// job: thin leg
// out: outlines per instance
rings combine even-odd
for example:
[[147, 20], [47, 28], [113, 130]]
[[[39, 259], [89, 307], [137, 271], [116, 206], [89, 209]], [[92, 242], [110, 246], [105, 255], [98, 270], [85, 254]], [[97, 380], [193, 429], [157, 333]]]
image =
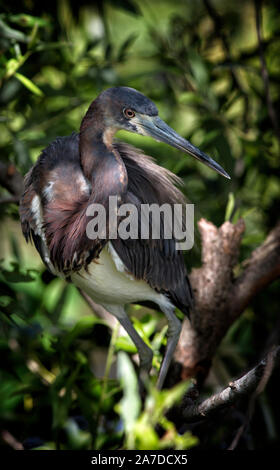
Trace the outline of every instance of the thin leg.
[[167, 318], [168, 323], [167, 340], [167, 344], [165, 354], [162, 362], [158, 379], [157, 384], [157, 388], [161, 389], [164, 383], [171, 361], [181, 333], [182, 325], [180, 321], [177, 317], [172, 309], [167, 309], [163, 311]]
[[107, 306], [106, 308], [115, 316], [116, 316], [118, 320], [122, 326], [126, 331], [134, 343], [138, 351], [140, 364], [140, 374], [142, 379], [146, 378], [149, 373], [152, 366], [153, 351], [149, 347], [142, 339], [137, 332], [134, 327], [125, 311], [123, 307], [115, 307], [111, 308]]

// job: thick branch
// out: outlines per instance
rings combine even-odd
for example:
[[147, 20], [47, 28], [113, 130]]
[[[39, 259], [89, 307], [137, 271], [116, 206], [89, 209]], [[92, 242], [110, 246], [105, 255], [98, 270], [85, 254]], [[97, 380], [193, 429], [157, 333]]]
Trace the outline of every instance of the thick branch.
[[202, 241], [202, 267], [193, 270], [190, 277], [195, 296], [195, 308], [191, 315], [191, 323], [187, 319], [184, 323], [182, 333], [175, 355], [176, 361], [182, 365], [182, 378], [197, 376], [203, 380], [207, 374], [214, 354], [220, 342], [231, 325], [241, 314], [256, 294], [274, 280], [280, 276], [280, 223], [271, 231], [264, 243], [253, 252], [250, 258], [243, 263], [243, 272], [235, 279], [233, 271], [238, 261], [240, 244], [245, 227], [243, 220], [239, 220], [236, 225], [226, 222], [218, 229], [213, 224], [203, 219], [198, 223]]
[[242, 396], [249, 395], [253, 392], [258, 393], [263, 390], [264, 386], [260, 387], [263, 381], [267, 383], [266, 377], [267, 368], [269, 371], [269, 375], [270, 375], [275, 364], [276, 359], [279, 359], [280, 355], [280, 345], [272, 351], [255, 367], [240, 378], [230, 383], [228, 387], [216, 394], [198, 404], [195, 404], [186, 408], [183, 412], [184, 419], [187, 421], [195, 421], [204, 419], [221, 409], [227, 407], [235, 402]]

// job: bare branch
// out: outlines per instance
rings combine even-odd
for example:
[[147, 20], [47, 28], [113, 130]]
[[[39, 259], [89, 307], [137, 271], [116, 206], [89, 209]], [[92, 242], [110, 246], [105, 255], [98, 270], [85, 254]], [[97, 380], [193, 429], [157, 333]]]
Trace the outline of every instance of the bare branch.
[[240, 244], [245, 227], [243, 220], [239, 220], [236, 226], [227, 221], [219, 229], [205, 219], [201, 219], [198, 224], [202, 240], [202, 267], [198, 269], [193, 269], [190, 277], [195, 297], [195, 308], [191, 313], [191, 322], [184, 321], [181, 337], [174, 358], [183, 366], [182, 375], [183, 379], [202, 374], [202, 380], [207, 375], [213, 355], [218, 345], [231, 323], [229, 307], [229, 298], [231, 297], [233, 276], [232, 271], [238, 260]]
[[255, 391], [258, 395], [263, 390], [271, 373], [276, 361], [280, 356], [280, 346], [277, 346], [255, 367], [240, 378], [230, 383], [228, 387], [216, 394], [198, 404], [195, 404], [187, 407], [183, 412], [184, 419], [187, 421], [195, 421], [207, 418], [215, 412], [223, 408], [233, 404], [236, 400], [242, 396], [246, 396]]
[[266, 365], [262, 376], [255, 390], [250, 399], [246, 416], [243, 423], [238, 430], [235, 437], [232, 442], [228, 449], [229, 450], [234, 450], [237, 446], [240, 439], [242, 435], [245, 431], [249, 424], [254, 412], [255, 406], [256, 397], [264, 390], [269, 379], [272, 373], [275, 363], [277, 353], [276, 349], [279, 349], [279, 345], [277, 348], [274, 345], [268, 353], [266, 359]]
[[5, 430], [4, 429], [1, 433], [1, 437], [4, 442], [9, 445], [12, 449], [17, 450], [24, 450], [24, 448], [21, 442], [18, 441], [9, 431]]
[[175, 360], [182, 365], [181, 377], [184, 379], [195, 376], [202, 382], [208, 373], [212, 358], [220, 342], [231, 325], [242, 313], [256, 294], [280, 276], [280, 223], [272, 230], [262, 245], [253, 252], [250, 258], [243, 263], [243, 271], [236, 279], [233, 272], [238, 261], [240, 244], [245, 227], [243, 220], [239, 220], [236, 225], [226, 222], [218, 229], [211, 223], [203, 219], [198, 223], [202, 241], [202, 267], [193, 270], [190, 277], [195, 296], [195, 308], [191, 314], [191, 322], [185, 319], [179, 343], [175, 355]]
[[19, 197], [17, 196], [11, 196], [9, 197], [4, 197], [0, 199], [0, 205], [13, 203], [18, 204], [19, 202]]

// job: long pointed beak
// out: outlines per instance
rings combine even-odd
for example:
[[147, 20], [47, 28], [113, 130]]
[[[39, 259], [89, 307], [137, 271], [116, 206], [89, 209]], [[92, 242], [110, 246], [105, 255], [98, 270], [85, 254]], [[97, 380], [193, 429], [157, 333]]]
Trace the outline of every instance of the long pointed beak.
[[225, 170], [216, 162], [210, 157], [189, 142], [178, 134], [162, 120], [157, 116], [137, 115], [137, 129], [139, 133], [153, 137], [155, 140], [163, 142], [168, 144], [182, 151], [191, 155], [212, 169], [226, 178], [231, 179]]

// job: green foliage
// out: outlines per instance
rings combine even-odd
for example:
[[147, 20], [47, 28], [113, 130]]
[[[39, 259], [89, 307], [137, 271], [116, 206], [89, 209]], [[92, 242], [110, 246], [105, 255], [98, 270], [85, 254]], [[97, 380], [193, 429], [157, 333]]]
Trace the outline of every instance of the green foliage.
[[[163, 118], [175, 129], [218, 161], [232, 177], [230, 183], [190, 157], [147, 138], [120, 132], [121, 138], [140, 147], [182, 178], [184, 191], [195, 207], [196, 220], [203, 216], [219, 225], [225, 220], [235, 221], [242, 216], [246, 224], [246, 231], [242, 244], [241, 260], [246, 258], [263, 240], [279, 216], [280, 184], [279, 139], [270, 118], [262, 75], [255, 24], [253, 2], [238, 0], [234, 2], [210, 1], [221, 20], [218, 25], [203, 1], [111, 2], [82, 2], [81, 6], [68, 0], [44, 4], [17, 0], [4, 5], [0, 18], [0, 149], [2, 161], [14, 164], [22, 174], [26, 173], [42, 149], [58, 135], [66, 135], [78, 130], [81, 119], [92, 99], [103, 89], [115, 85], [134, 86], [155, 101]], [[2, 427], [31, 448], [111, 449], [120, 447], [141, 449], [188, 448], [199, 443], [185, 428], [179, 432], [173, 423], [165, 418], [165, 411], [182, 397], [185, 387], [180, 385], [167, 392], [155, 390], [153, 376], [148, 386], [148, 397], [143, 405], [140, 400], [133, 366], [125, 353], [135, 354], [135, 348], [129, 340], [114, 333], [109, 345], [110, 327], [92, 315], [73, 287], [48, 277], [32, 248], [26, 246], [20, 232], [16, 204], [0, 204], [1, 231], [0, 316], [0, 419]], [[252, 363], [274, 326], [279, 310], [278, 283], [259, 296], [226, 336], [219, 350], [213, 372], [215, 379], [208, 387], [223, 383]], [[279, 32], [280, 16], [276, 0], [263, 4], [263, 41], [272, 103], [275, 110], [279, 111], [279, 63], [280, 51]], [[154, 350], [154, 376], [158, 370], [165, 341], [166, 327], [159, 314], [142, 308], [130, 307], [134, 323], [140, 335]], [[255, 431], [252, 439], [261, 447], [273, 442], [273, 429], [279, 416], [276, 395], [271, 386], [266, 403], [258, 405]], [[209, 445], [223, 446], [229, 440], [230, 430], [217, 423], [217, 429], [207, 435]], [[197, 236], [196, 248], [185, 256], [188, 267], [199, 264], [200, 256]], [[120, 381], [114, 373], [116, 353], [119, 357]], [[100, 364], [93, 361], [102, 350]], [[0, 199], [9, 194], [1, 187]], [[0, 445], [7, 447], [7, 443], [0, 439]]]
[[[180, 384], [173, 389], [159, 392], [154, 387], [155, 376], [147, 383], [148, 391], [143, 410], [139, 393], [138, 379], [131, 361], [121, 347], [117, 327], [113, 333], [109, 348], [103, 352], [104, 378], [96, 378], [91, 370], [90, 357], [96, 348], [95, 339], [99, 336], [95, 331], [98, 326], [105, 328], [105, 323], [92, 315], [85, 315], [76, 322], [70, 324], [64, 321], [61, 312], [66, 298], [62, 289], [55, 303], [59, 304], [60, 310], [47, 312], [45, 308], [40, 308], [39, 316], [35, 308], [27, 313], [24, 307], [30, 303], [30, 292], [25, 290], [28, 283], [39, 283], [38, 276], [20, 272], [18, 264], [14, 263], [11, 270], [1, 269], [1, 289], [10, 295], [0, 296], [1, 336], [0, 396], [1, 400], [0, 412], [1, 418], [9, 429], [13, 428], [20, 416], [25, 415], [28, 423], [22, 423], [20, 438], [26, 439], [26, 446], [32, 445], [33, 434], [36, 436], [35, 444], [43, 440], [42, 444], [32, 446], [37, 449], [66, 449], [115, 448], [121, 446], [138, 449], [189, 448], [197, 443], [197, 439], [187, 432], [182, 435], [178, 434], [173, 424], [165, 418], [165, 412], [181, 399], [188, 385]], [[144, 331], [148, 342], [155, 329], [155, 320], [149, 314], [136, 321], [135, 325], [139, 332]], [[118, 373], [120, 382], [109, 377], [110, 371], [115, 361], [115, 354], [118, 354]], [[162, 437], [155, 431], [156, 425], [161, 425], [165, 432]], [[41, 316], [47, 316], [49, 321], [42, 327]], [[21, 301], [22, 309], [16, 311]], [[43, 419], [44, 427], [38, 423]], [[41, 292], [48, 288], [46, 285]]]
[[[181, 400], [188, 387], [188, 383], [182, 383], [176, 386], [172, 389], [160, 391], [151, 386], [148, 395], [147, 395], [142, 413], [140, 413], [141, 408], [141, 404], [138, 387], [138, 380], [129, 358], [125, 353], [121, 352], [118, 357], [118, 366], [119, 374], [123, 388], [123, 397], [120, 403], [117, 407], [118, 412], [123, 420], [126, 439], [126, 448], [143, 450], [148, 449], [152, 450], [169, 448], [178, 449], [188, 449], [197, 444], [198, 440], [189, 431], [179, 436], [173, 423], [168, 420], [165, 416], [167, 411]], [[159, 424], [165, 432], [161, 438], [155, 430]]]

